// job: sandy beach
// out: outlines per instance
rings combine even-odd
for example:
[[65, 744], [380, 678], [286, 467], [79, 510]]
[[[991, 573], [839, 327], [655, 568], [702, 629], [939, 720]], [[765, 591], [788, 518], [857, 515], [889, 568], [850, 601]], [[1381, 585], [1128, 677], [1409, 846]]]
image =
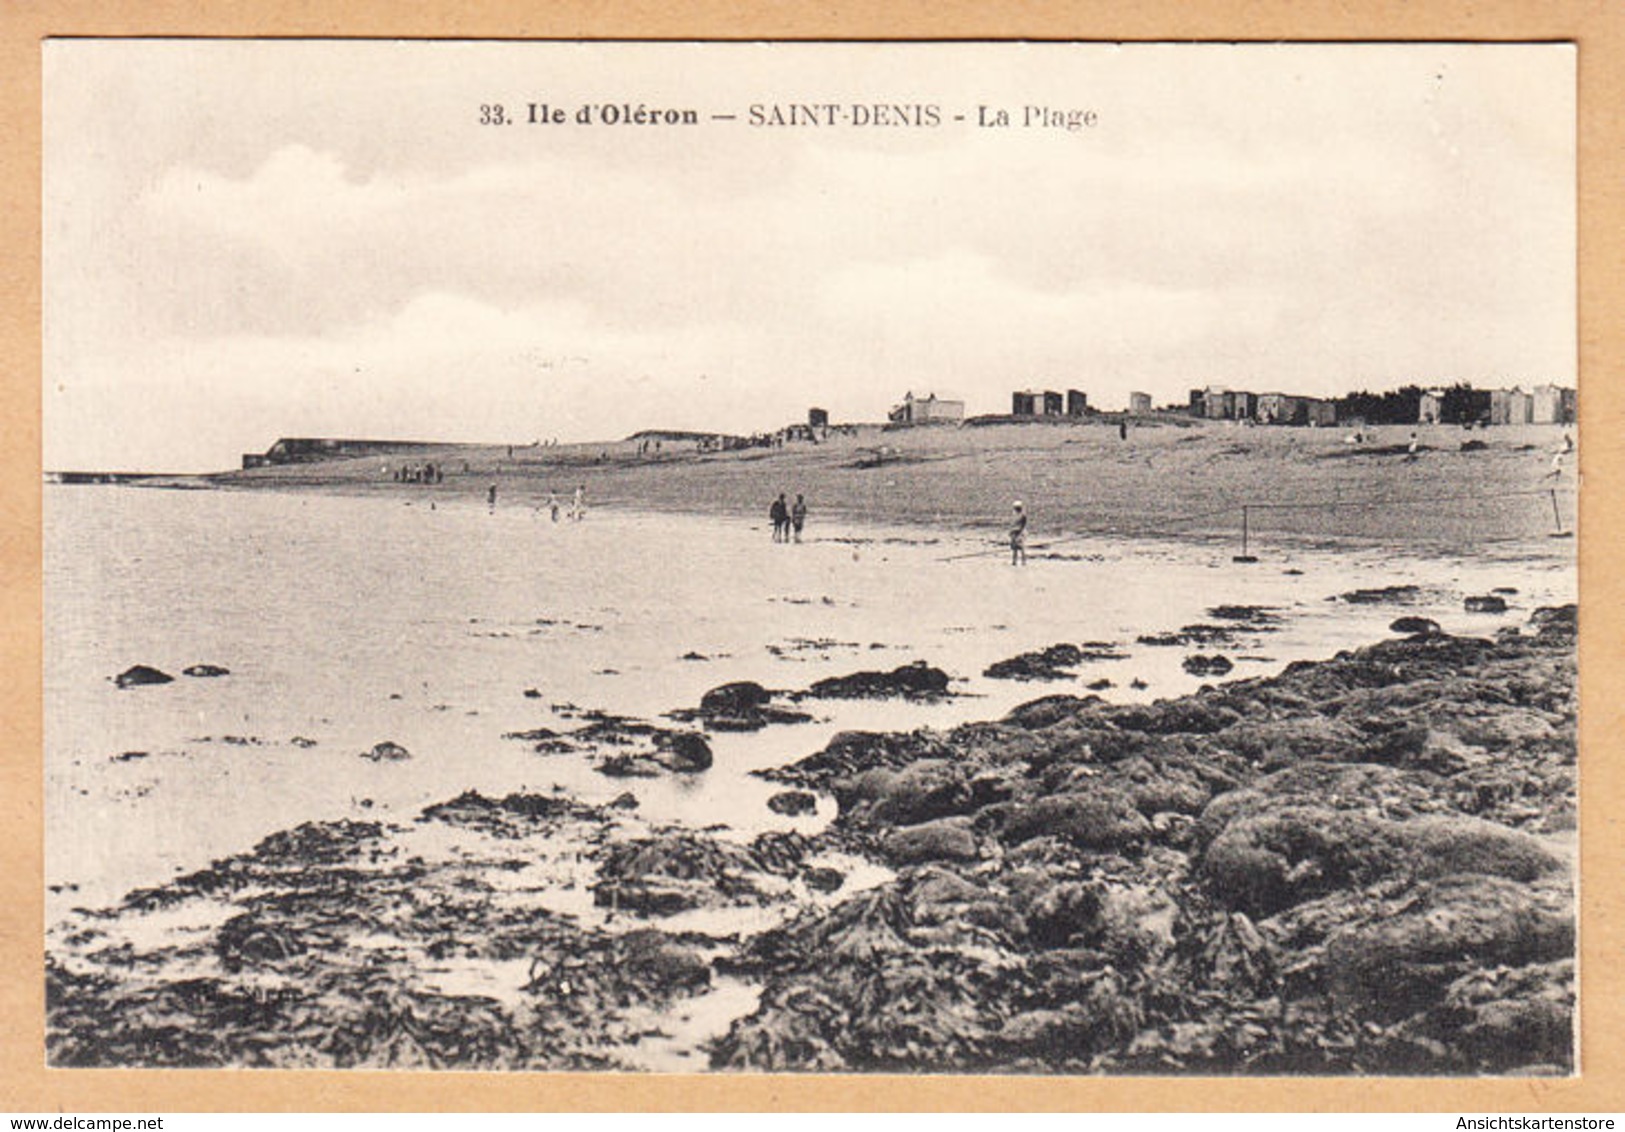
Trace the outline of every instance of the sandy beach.
[[[52, 487], [47, 591], [59, 599], [47, 668], [49, 1060], [68, 1065], [1220, 1073], [1565, 1073], [1573, 1070], [1575, 797], [1574, 596], [1571, 479], [1543, 480], [1560, 429], [1428, 430], [1414, 462], [1398, 429], [1355, 446], [1329, 432], [1144, 424], [1124, 440], [1105, 426], [866, 431], [817, 444], [700, 455], [677, 444], [423, 450], [445, 482], [405, 485], [376, 457], [264, 469], [154, 487]], [[770, 544], [765, 503], [778, 491], [807, 494], [812, 516], [802, 546]], [[1030, 565], [1010, 567], [998, 532], [1014, 497], [1034, 514]], [[586, 484], [587, 518], [556, 522], [537, 504]], [[86, 806], [102, 816], [105, 840], [67, 836]], [[1233, 563], [1245, 503], [1255, 563]], [[177, 563], [165, 547], [207, 533], [204, 550]]]
[[[536, 506], [553, 494], [567, 506], [579, 484], [594, 505], [766, 519], [769, 501], [780, 491], [807, 496], [815, 525], [820, 518], [1001, 532], [1014, 500], [1023, 500], [1032, 517], [1034, 542], [1081, 533], [1240, 540], [1244, 505], [1253, 535], [1459, 553], [1501, 542], [1536, 541], [1559, 529], [1573, 531], [1576, 464], [1571, 456], [1562, 478], [1548, 479], [1554, 453], [1572, 426], [1528, 425], [1469, 431], [1442, 425], [1364, 427], [1362, 444], [1347, 443], [1351, 428], [1256, 428], [1167, 414], [1129, 420], [1128, 437], [1120, 440], [1115, 417], [1082, 424], [997, 424], [891, 430], [869, 425], [834, 432], [821, 444], [793, 441], [782, 447], [700, 453], [692, 441], [663, 441], [659, 451], [642, 452], [639, 439], [578, 445], [427, 448], [406, 458], [365, 458], [255, 469], [209, 478], [222, 486], [400, 493], [408, 498], [485, 497], [494, 482], [501, 500]], [[403, 464], [434, 463], [446, 477], [434, 486], [395, 484], [390, 475]], [[1418, 438], [1417, 458], [1406, 459], [1412, 433]]]

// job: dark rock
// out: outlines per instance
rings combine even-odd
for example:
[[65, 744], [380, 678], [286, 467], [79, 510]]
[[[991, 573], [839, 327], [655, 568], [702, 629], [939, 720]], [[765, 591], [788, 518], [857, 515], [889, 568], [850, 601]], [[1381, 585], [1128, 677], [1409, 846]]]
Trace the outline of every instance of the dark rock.
[[543, 694], [538, 688], [527, 688], [522, 693], [525, 698], [536, 699], [541, 699]]
[[599, 905], [651, 915], [665, 915], [688, 909], [738, 903], [760, 903], [763, 897], [756, 880], [764, 871], [757, 856], [745, 848], [686, 831], [665, 830], [653, 837], [611, 845], [599, 869], [599, 880], [593, 885], [594, 901]]
[[639, 808], [639, 802], [636, 796], [629, 791], [621, 793], [608, 804], [612, 808], [626, 810], [631, 810]]
[[804, 870], [803, 878], [810, 889], [820, 893], [831, 893], [840, 889], [845, 880], [844, 874], [832, 867], [816, 866]]
[[843, 810], [866, 807], [865, 820], [882, 825], [908, 825], [967, 812], [973, 804], [974, 796], [963, 768], [955, 764], [937, 760], [921, 760], [897, 772], [877, 768], [865, 773], [841, 793]]
[[1448, 986], [1442, 1004], [1418, 1027], [1439, 1037], [1454, 1040], [1482, 1073], [1509, 1072], [1533, 1063], [1560, 1065], [1572, 1060], [1576, 998], [1573, 959], [1510, 968], [1478, 969]]
[[1022, 909], [1027, 923], [1029, 938], [1037, 948], [1059, 948], [1091, 939], [1102, 930], [1102, 901], [1099, 886], [1070, 882], [1043, 886], [1028, 905]]
[[229, 669], [220, 666], [209, 664], [196, 664], [183, 669], [183, 674], [189, 677], [209, 678], [230, 675]]
[[769, 798], [767, 804], [769, 809], [777, 813], [788, 816], [797, 816], [816, 812], [817, 799], [815, 795], [804, 791], [791, 790], [778, 793]]
[[[1290, 797], [1259, 798], [1252, 804], [1234, 803], [1238, 814], [1208, 845], [1201, 862], [1201, 872], [1222, 904], [1256, 915], [1270, 915], [1313, 898], [1390, 879], [1412, 879], [1471, 873], [1528, 882], [1558, 870], [1562, 864], [1534, 838], [1496, 823], [1468, 817], [1420, 817], [1398, 822], [1370, 811], [1342, 810]], [[1212, 825], [1206, 813], [1199, 825], [1199, 836]]]
[[703, 735], [695, 732], [669, 731], [660, 733], [656, 736], [657, 752], [655, 758], [669, 769], [684, 773], [696, 772], [709, 769], [713, 762], [713, 754]]
[[642, 778], [659, 777], [662, 772], [662, 766], [647, 755], [636, 755], [628, 753], [613, 753], [605, 756], [596, 766], [595, 771], [608, 777], [621, 778], [637, 777]]
[[1187, 673], [1199, 676], [1221, 676], [1230, 672], [1235, 667], [1229, 659], [1221, 655], [1206, 656], [1198, 654], [1190, 656], [1184, 659], [1182, 666]]
[[1240, 721], [1242, 717], [1236, 710], [1216, 701], [1197, 696], [1158, 702], [1145, 705], [1127, 705], [1114, 709], [1110, 717], [1113, 724], [1121, 730], [1152, 735], [1211, 734], [1224, 730]]
[[969, 818], [960, 817], [935, 820], [894, 830], [886, 835], [882, 842], [882, 852], [895, 864], [914, 864], [932, 860], [975, 861], [979, 855], [977, 839], [972, 831]]
[[217, 932], [215, 949], [223, 967], [229, 972], [237, 972], [245, 966], [260, 967], [277, 963], [304, 953], [307, 949], [299, 934], [291, 925], [262, 922], [254, 912], [239, 914], [226, 921]]
[[1099, 701], [1094, 696], [1088, 699], [1063, 694], [1043, 697], [1018, 706], [1010, 711], [1005, 718], [1007, 722], [1016, 726], [1033, 730], [1043, 729], [1075, 716], [1079, 711], [1091, 704]]
[[1237, 632], [1248, 631], [1246, 627], [1199, 624], [1186, 625], [1176, 632], [1140, 635], [1137, 640], [1140, 644], [1159, 647], [1200, 646], [1224, 646], [1236, 643]]
[[1546, 891], [1497, 877], [1454, 876], [1427, 883], [1381, 909], [1365, 923], [1336, 929], [1326, 943], [1326, 962], [1335, 994], [1363, 1016], [1387, 1023], [1415, 1013], [1443, 1000], [1452, 985], [1475, 968], [1511, 967], [1573, 959], [1575, 938], [1572, 895], [1566, 886]]
[[1409, 616], [1399, 618], [1392, 622], [1389, 627], [1393, 632], [1415, 636], [1434, 637], [1442, 635], [1442, 629], [1437, 622], [1427, 618]]
[[711, 965], [693, 948], [680, 942], [666, 933], [651, 929], [639, 929], [621, 936], [619, 962], [634, 976], [640, 976], [663, 987], [694, 992], [708, 987], [711, 980]]
[[700, 709], [703, 713], [738, 716], [747, 714], [753, 710], [767, 705], [772, 700], [772, 694], [760, 684], [747, 681], [742, 681], [723, 685], [710, 690], [702, 696]]
[[900, 768], [924, 759], [940, 758], [954, 753], [941, 736], [927, 730], [904, 734], [856, 731], [843, 731], [835, 735], [824, 749], [786, 768], [770, 772], [766, 776], [778, 781], [807, 785], [828, 785], [840, 778], [851, 777], [876, 768]]
[[361, 757], [375, 762], [384, 761], [401, 761], [411, 758], [410, 752], [403, 747], [391, 741], [382, 741], [369, 750], [361, 753]]
[[1101, 691], [1109, 689], [1115, 686], [1110, 679], [1102, 678], [1091, 682], [1086, 687], [1093, 691]]
[[705, 693], [698, 709], [670, 712], [670, 717], [683, 720], [700, 720], [711, 731], [758, 731], [769, 724], [806, 722], [812, 718], [808, 714], [776, 705], [772, 702], [774, 694], [756, 682], [742, 681], [720, 686]]
[[983, 675], [988, 678], [1023, 680], [1056, 680], [1072, 678], [1077, 674], [1069, 669], [1083, 662], [1084, 652], [1075, 645], [1062, 643], [1037, 651], [1028, 652], [994, 663], [984, 670]]
[[1359, 589], [1339, 595], [1339, 600], [1356, 604], [1413, 604], [1420, 600], [1422, 595], [1421, 587], [1411, 584], [1405, 584], [1376, 588]]
[[1236, 622], [1252, 626], [1272, 626], [1280, 623], [1281, 618], [1272, 608], [1246, 605], [1231, 605], [1227, 604], [1210, 608], [1207, 612], [1207, 616], [1220, 620]]
[[1152, 832], [1150, 823], [1126, 795], [1112, 791], [1102, 791], [1091, 794], [1066, 794], [1039, 798], [1025, 805], [1006, 803], [984, 811], [1003, 811], [993, 816], [1001, 818], [999, 834], [1006, 844], [1015, 845], [1037, 837], [1051, 835], [1063, 838], [1079, 848], [1095, 850], [1118, 850], [1131, 848], [1144, 842]]
[[308, 749], [318, 745], [317, 740], [302, 736], [295, 736], [290, 741], [293, 746], [303, 749]]
[[1468, 596], [1464, 602], [1464, 607], [1467, 612], [1499, 613], [1505, 612], [1508, 607], [1505, 599], [1494, 594], [1486, 595]]
[[807, 693], [816, 698], [884, 698], [896, 696], [911, 698], [931, 698], [947, 696], [949, 679], [946, 673], [921, 661], [896, 667], [888, 672], [866, 671], [816, 681]]
[[1571, 634], [1577, 631], [1577, 605], [1570, 604], [1559, 607], [1543, 607], [1534, 611], [1530, 618], [1530, 624], [1539, 634], [1556, 633], [1564, 633]]
[[174, 678], [166, 673], [145, 665], [135, 665], [115, 677], [115, 683], [120, 689], [138, 686], [162, 684], [172, 682]]

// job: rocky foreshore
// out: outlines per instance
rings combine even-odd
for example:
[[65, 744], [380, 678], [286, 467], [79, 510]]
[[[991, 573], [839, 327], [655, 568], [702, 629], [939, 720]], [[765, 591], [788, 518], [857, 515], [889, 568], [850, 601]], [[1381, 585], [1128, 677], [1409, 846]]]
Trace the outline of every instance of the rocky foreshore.
[[[1146, 706], [1056, 694], [1022, 705], [1000, 721], [912, 734], [842, 733], [815, 755], [774, 772], [786, 810], [831, 794], [839, 814], [818, 837], [773, 832], [743, 842], [725, 832], [645, 825], [624, 809], [538, 795], [466, 796], [426, 809], [414, 823], [313, 822], [101, 912], [82, 912], [53, 930], [47, 969], [47, 1045], [52, 1065], [434, 1066], [466, 1069], [648, 1067], [647, 1045], [685, 1041], [676, 1022], [721, 996], [733, 1005], [690, 1052], [714, 1069], [1266, 1074], [1562, 1074], [1574, 1069], [1575, 608], [1537, 611], [1527, 627], [1486, 640], [1423, 632]], [[883, 865], [860, 883], [850, 861]]]

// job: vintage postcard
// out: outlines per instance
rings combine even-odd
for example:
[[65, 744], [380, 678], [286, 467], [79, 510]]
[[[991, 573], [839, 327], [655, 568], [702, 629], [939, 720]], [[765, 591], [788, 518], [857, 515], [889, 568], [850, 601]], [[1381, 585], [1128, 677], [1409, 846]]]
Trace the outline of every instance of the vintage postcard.
[[1577, 50], [1567, 43], [565, 42], [53, 38], [42, 49], [44, 1056], [50, 1067], [1267, 1077], [1571, 1077], [1584, 1066], [1578, 1026], [1577, 494], [1583, 406], [1577, 325]]

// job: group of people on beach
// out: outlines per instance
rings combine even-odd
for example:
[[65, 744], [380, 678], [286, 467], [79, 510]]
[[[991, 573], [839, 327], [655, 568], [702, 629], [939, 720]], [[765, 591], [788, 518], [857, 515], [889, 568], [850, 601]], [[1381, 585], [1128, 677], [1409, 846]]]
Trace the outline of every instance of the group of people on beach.
[[444, 482], [444, 470], [431, 462], [420, 465], [404, 465], [393, 470], [393, 478], [396, 483], [435, 484]]
[[[578, 521], [584, 518], [586, 513], [586, 489], [584, 483], [575, 489], [569, 509], [564, 514], [573, 521]], [[556, 492], [550, 491], [545, 504], [539, 504], [536, 511], [540, 512], [544, 506], [548, 509], [552, 522], [558, 522], [561, 517], [562, 508]], [[498, 484], [492, 481], [488, 488], [487, 500], [489, 509], [494, 513], [498, 494]]]
[[[570, 506], [564, 514], [572, 521], [581, 521], [586, 515], [586, 485], [578, 485], [573, 494]], [[556, 492], [549, 492], [545, 506], [549, 512], [551, 520], [556, 523], [560, 520], [562, 508]], [[538, 512], [543, 508], [539, 505]]]
[[798, 493], [793, 504], [786, 504], [786, 493], [780, 493], [771, 505], [769, 516], [773, 526], [773, 541], [777, 543], [800, 542], [807, 513], [807, 508], [803, 496]]

